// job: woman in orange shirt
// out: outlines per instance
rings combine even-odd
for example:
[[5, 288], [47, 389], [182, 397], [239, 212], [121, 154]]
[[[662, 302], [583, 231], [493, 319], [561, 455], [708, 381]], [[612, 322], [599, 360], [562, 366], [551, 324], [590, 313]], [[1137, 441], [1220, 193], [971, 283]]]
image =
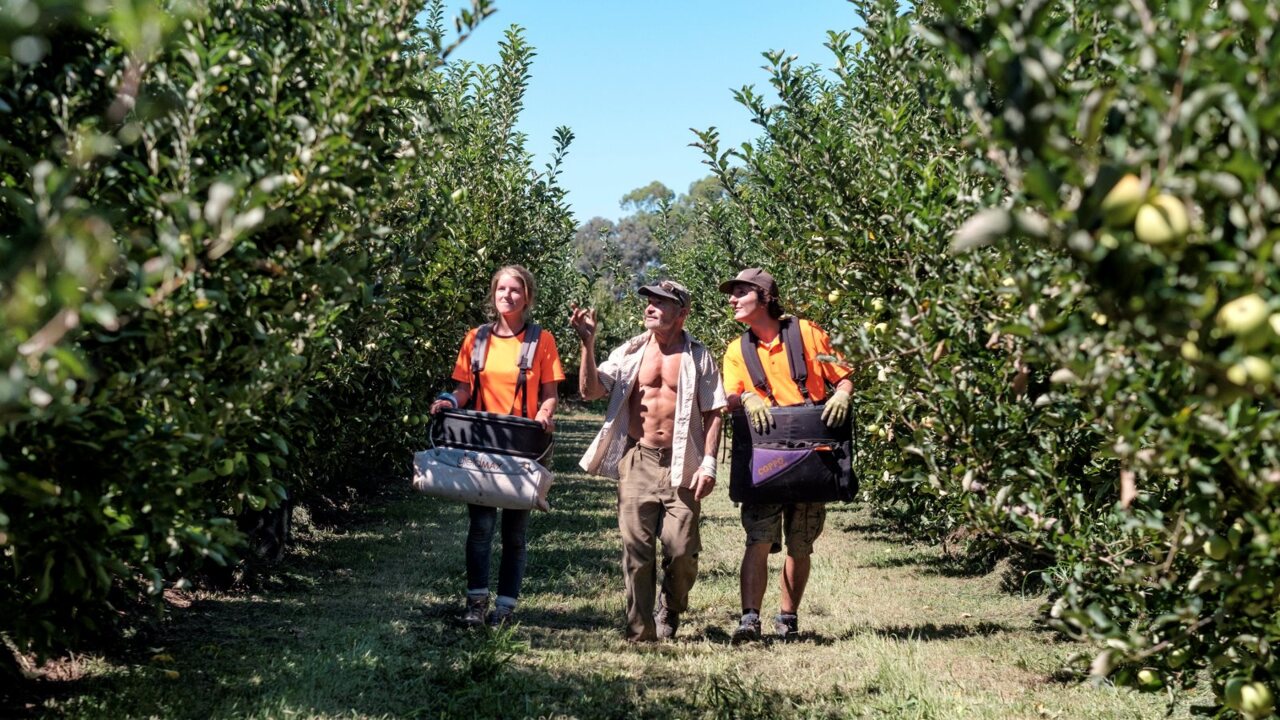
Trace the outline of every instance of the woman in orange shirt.
[[[442, 393], [429, 409], [433, 415], [444, 409], [470, 406], [476, 410], [534, 418], [548, 433], [554, 430], [554, 414], [558, 400], [557, 385], [565, 378], [554, 338], [544, 330], [540, 333], [533, 362], [525, 377], [523, 397], [516, 397], [519, 377], [518, 357], [528, 324], [526, 319], [536, 297], [536, 285], [532, 274], [520, 265], [511, 265], [499, 269], [491, 278], [489, 298], [496, 319], [492, 324], [477, 398], [472, 398], [474, 379], [471, 368], [471, 357], [479, 328], [473, 328], [465, 335], [452, 376], [457, 383], [453, 393]], [[512, 622], [525, 569], [528, 510], [503, 509], [501, 521], [502, 551], [498, 580], [498, 593], [493, 611], [489, 612], [489, 568], [498, 509], [469, 504], [470, 523], [465, 552], [468, 583], [463, 623], [469, 627], [476, 627], [487, 622], [492, 627]]]

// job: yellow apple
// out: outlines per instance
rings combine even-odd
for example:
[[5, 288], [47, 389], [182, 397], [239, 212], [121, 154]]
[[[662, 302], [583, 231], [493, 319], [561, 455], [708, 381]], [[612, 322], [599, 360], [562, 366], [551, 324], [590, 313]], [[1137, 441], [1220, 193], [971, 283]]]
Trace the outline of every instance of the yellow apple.
[[1267, 323], [1269, 318], [1269, 309], [1266, 301], [1257, 294], [1253, 293], [1232, 300], [1223, 305], [1219, 310], [1215, 318], [1217, 326], [1226, 332], [1236, 335], [1247, 335], [1257, 330]]
[[1273, 375], [1273, 369], [1270, 362], [1263, 358], [1256, 356], [1247, 356], [1226, 370], [1226, 377], [1234, 384], [1242, 386], [1250, 384], [1265, 384], [1271, 382]]
[[1251, 355], [1243, 358], [1241, 362], [1244, 366], [1248, 375], [1249, 379], [1255, 383], [1268, 383], [1272, 380], [1274, 372], [1271, 363], [1266, 359], [1256, 356]]
[[1135, 174], [1126, 174], [1114, 185], [1101, 202], [1100, 208], [1106, 225], [1114, 228], [1127, 226], [1133, 222], [1145, 198], [1146, 192], [1140, 179]]
[[1249, 719], [1271, 716], [1275, 708], [1273, 695], [1269, 687], [1261, 682], [1251, 682], [1243, 684], [1239, 692], [1239, 710]]
[[1135, 234], [1140, 241], [1153, 246], [1165, 246], [1180, 242], [1186, 238], [1190, 228], [1188, 215], [1185, 204], [1179, 199], [1167, 194], [1160, 194], [1138, 209], [1134, 222]]

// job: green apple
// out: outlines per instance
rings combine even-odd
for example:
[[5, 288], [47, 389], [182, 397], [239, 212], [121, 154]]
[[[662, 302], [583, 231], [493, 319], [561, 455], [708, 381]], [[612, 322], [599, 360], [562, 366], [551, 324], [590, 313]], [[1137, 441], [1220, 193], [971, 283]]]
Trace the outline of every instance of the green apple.
[[1203, 544], [1202, 548], [1205, 555], [1216, 561], [1220, 561], [1226, 558], [1230, 551], [1231, 547], [1229, 541], [1225, 538], [1216, 534], [1209, 537]]
[[1137, 684], [1140, 689], [1147, 691], [1152, 691], [1160, 689], [1164, 683], [1158, 672], [1149, 668], [1143, 668], [1137, 672]]
[[1135, 175], [1131, 173], [1123, 176], [1111, 189], [1103, 199], [1100, 206], [1105, 224], [1110, 227], [1125, 227], [1133, 222], [1145, 198], [1146, 192], [1141, 180]]
[[1245, 678], [1237, 676], [1230, 678], [1225, 682], [1224, 687], [1223, 698], [1226, 705], [1232, 709], [1239, 710], [1242, 702], [1242, 689], [1249, 681]]
[[1185, 239], [1189, 231], [1189, 220], [1185, 204], [1179, 199], [1171, 195], [1161, 194], [1139, 208], [1134, 221], [1135, 234], [1141, 242], [1155, 246], [1165, 246], [1175, 244]]
[[1263, 327], [1268, 321], [1270, 313], [1266, 301], [1255, 293], [1237, 298], [1223, 305], [1219, 310], [1215, 318], [1216, 325], [1226, 332], [1236, 335], [1247, 335]]
[[828, 303], [833, 305], [838, 303], [840, 299], [841, 295], [841, 291], [838, 289], [833, 289], [828, 293], [827, 298]]
[[1175, 649], [1169, 653], [1167, 660], [1168, 666], [1172, 669], [1178, 669], [1185, 665], [1190, 658], [1190, 650], [1184, 647]]
[[878, 297], [873, 299], [871, 304], [873, 312], [882, 312], [885, 306], [884, 300]]
[[1245, 522], [1241, 519], [1236, 519], [1227, 533], [1227, 538], [1233, 549], [1240, 547], [1240, 542], [1248, 528]]

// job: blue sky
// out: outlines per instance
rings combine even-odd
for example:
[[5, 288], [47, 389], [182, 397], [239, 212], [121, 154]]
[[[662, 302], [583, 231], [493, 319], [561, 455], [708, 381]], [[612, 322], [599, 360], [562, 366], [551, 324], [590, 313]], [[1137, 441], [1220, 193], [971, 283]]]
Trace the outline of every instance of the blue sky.
[[797, 56], [802, 64], [832, 65], [825, 31], [852, 29], [857, 22], [853, 7], [844, 0], [798, 0], [779, 2], [702, 0], [631, 2], [540, 0], [496, 0], [497, 11], [458, 50], [454, 58], [496, 63], [503, 32], [514, 23], [525, 29], [525, 38], [537, 51], [520, 126], [540, 169], [549, 158], [554, 127], [567, 124], [576, 134], [560, 180], [579, 223], [600, 215], [614, 220], [623, 214], [618, 201], [627, 192], [657, 180], [679, 193], [707, 173], [690, 128], [718, 127], [724, 147], [740, 144], [758, 135], [745, 110], [733, 100], [732, 91], [745, 85], [769, 89], [762, 51], [778, 49]]

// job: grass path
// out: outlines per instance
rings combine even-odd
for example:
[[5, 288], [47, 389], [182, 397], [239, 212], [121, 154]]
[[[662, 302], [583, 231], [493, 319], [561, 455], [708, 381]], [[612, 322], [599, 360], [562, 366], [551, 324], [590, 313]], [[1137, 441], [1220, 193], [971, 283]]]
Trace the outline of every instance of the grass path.
[[[802, 613], [802, 641], [733, 648], [727, 640], [737, 614], [737, 571], [742, 539], [736, 512], [723, 486], [704, 504], [701, 574], [677, 641], [637, 649], [621, 640], [623, 600], [611, 482], [577, 473], [576, 463], [600, 418], [582, 415], [561, 421], [552, 513], [533, 516], [521, 626], [507, 633], [470, 633], [455, 626], [463, 584], [462, 541], [466, 527], [465, 507], [401, 492], [390, 493], [344, 527], [306, 531], [261, 594], [196, 594], [188, 607], [176, 609], [156, 644], [126, 657], [81, 659], [84, 677], [45, 699], [39, 712], [50, 717], [271, 718], [421, 717], [638, 718], [648, 717], [1095, 718], [1189, 717], [1188, 701], [1053, 680], [1067, 656], [1082, 649], [1033, 626], [1034, 611], [1043, 599], [1001, 593], [998, 573], [973, 578], [949, 571], [936, 550], [882, 534], [855, 508], [832, 506]], [[765, 599], [766, 613], [777, 611], [776, 582]]]

